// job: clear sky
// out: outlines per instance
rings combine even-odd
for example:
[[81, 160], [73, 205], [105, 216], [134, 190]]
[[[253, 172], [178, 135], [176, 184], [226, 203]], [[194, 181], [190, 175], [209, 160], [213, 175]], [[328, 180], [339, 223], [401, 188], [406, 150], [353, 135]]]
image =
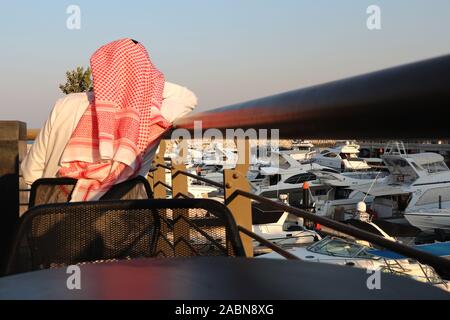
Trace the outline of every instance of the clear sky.
[[[57, 86], [65, 80], [65, 71], [79, 65], [88, 66], [90, 55], [100, 46], [115, 39], [130, 37], [138, 40], [146, 46], [153, 61], [166, 76], [167, 80], [187, 86], [199, 96], [199, 110], [205, 110], [383, 68], [399, 64], [450, 53], [450, 0], [444, 0], [209, 0], [85, 1], [32, 1], [3, 1], [0, 5], [0, 33], [1, 37], [0, 64], [1, 119], [17, 119], [27, 122], [29, 128], [41, 127], [57, 98], [63, 95]], [[375, 4], [381, 8], [381, 30], [369, 31], [366, 26], [367, 6]], [[67, 8], [72, 3], [81, 8], [81, 30], [70, 30], [66, 28]]]

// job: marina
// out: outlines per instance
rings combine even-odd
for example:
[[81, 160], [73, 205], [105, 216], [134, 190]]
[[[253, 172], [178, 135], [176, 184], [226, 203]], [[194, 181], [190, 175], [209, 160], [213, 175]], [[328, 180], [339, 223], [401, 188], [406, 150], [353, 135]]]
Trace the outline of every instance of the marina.
[[[297, 300], [450, 300], [450, 132], [445, 111], [450, 105], [450, 47], [437, 36], [449, 30], [449, 4], [440, 3], [430, 16], [431, 7], [412, 0], [405, 18], [403, 5], [388, 3], [381, 5], [318, 4], [307, 1], [200, 3], [194, 1], [175, 4], [155, 2], [122, 5], [82, 2], [66, 7], [40, 3], [41, 15], [19, 25], [13, 18], [22, 7], [8, 3], [4, 21], [16, 32], [5, 36], [5, 50], [0, 50], [0, 63], [6, 79], [0, 129], [0, 300], [140, 300], [169, 301], [162, 318], [231, 315], [241, 317], [261, 315], [284, 319], [304, 312]], [[55, 26], [65, 19], [51, 16], [52, 8], [68, 15], [62, 31]], [[280, 300], [294, 300], [292, 308], [283, 308]], [[327, 6], [332, 6], [329, 16], [322, 13]], [[420, 16], [421, 30], [414, 23]], [[158, 305], [148, 316], [158, 314]]]
[[[295, 207], [308, 210], [314, 214], [341, 221], [360, 222], [357, 226], [393, 241], [400, 241], [409, 245], [421, 242], [424, 237], [428, 239], [428, 246], [435, 246], [444, 248], [438, 256], [449, 257], [450, 237], [448, 219], [448, 194], [450, 188], [447, 184], [449, 170], [440, 154], [427, 152], [408, 154], [403, 143], [392, 141], [383, 146], [386, 153], [368, 163], [362, 158], [358, 158], [359, 145], [346, 142], [338, 146], [315, 151], [312, 142], [308, 147], [309, 160], [302, 157], [298, 160], [293, 159], [297, 149], [272, 150], [271, 157], [276, 157], [278, 166], [273, 166], [270, 162], [259, 166], [257, 177], [264, 177], [260, 180], [248, 177], [253, 193]], [[420, 281], [433, 283], [446, 290], [448, 289], [447, 281], [443, 280], [431, 269], [420, 264], [410, 264], [406, 258], [388, 260], [381, 251], [377, 251], [381, 256], [373, 255], [373, 247], [362, 244], [349, 242], [343, 238], [334, 238], [316, 228], [307, 228], [304, 219], [292, 215], [285, 211], [278, 211], [253, 203], [252, 208], [253, 232], [267, 240], [284, 248], [302, 260], [350, 265], [362, 268], [381, 268], [387, 272], [408, 275]], [[283, 258], [278, 252], [268, 253], [272, 250], [254, 242], [254, 252], [261, 258]], [[216, 171], [208, 171], [203, 174], [204, 178], [216, 181], [217, 175], [223, 173], [221, 168]], [[356, 166], [349, 166], [341, 157], [359, 162]], [[332, 161], [322, 160], [322, 155], [334, 154]], [[332, 248], [319, 251], [313, 248], [332, 246]], [[427, 245], [421, 244], [417, 248], [425, 251]], [[227, 153], [233, 154], [237, 151], [230, 148]], [[320, 245], [324, 242], [333, 241], [328, 245]], [[311, 256], [311, 252], [322, 252]], [[428, 148], [424, 142], [421, 148]], [[335, 155], [341, 155], [338, 160]], [[214, 197], [222, 195], [215, 193]], [[381, 228], [387, 228], [387, 233]]]

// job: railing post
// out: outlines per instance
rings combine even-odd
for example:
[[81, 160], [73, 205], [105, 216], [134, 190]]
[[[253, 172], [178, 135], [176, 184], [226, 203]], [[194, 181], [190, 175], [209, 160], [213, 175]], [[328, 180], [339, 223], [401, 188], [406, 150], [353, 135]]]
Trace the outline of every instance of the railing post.
[[172, 180], [172, 194], [173, 198], [181, 198], [188, 195], [188, 180], [186, 175], [178, 173], [186, 171], [186, 167], [185, 163], [187, 155], [186, 156], [187, 147], [187, 143], [184, 141], [180, 141], [179, 148], [180, 152], [177, 158], [172, 160], [172, 168], [171, 172]]
[[[247, 138], [243, 149], [238, 147], [238, 163], [234, 169], [224, 169], [224, 182], [225, 190], [224, 194], [225, 204], [231, 212], [236, 222], [236, 224], [248, 230], [252, 231], [252, 212], [251, 199], [242, 196], [235, 193], [236, 190], [242, 190], [248, 192], [250, 191], [250, 186], [247, 179], [247, 172], [249, 167], [250, 155], [250, 148], [249, 141]], [[252, 239], [246, 235], [241, 233], [241, 237], [246, 254], [247, 257], [253, 257], [253, 252]]]
[[[181, 143], [180, 153], [178, 158], [172, 161], [172, 168], [171, 172], [172, 178], [172, 196], [174, 199], [183, 198], [188, 195], [188, 180], [186, 175], [179, 173], [186, 171], [185, 160], [186, 156], [185, 152], [187, 149], [183, 140]], [[180, 256], [184, 253], [191, 251], [186, 244], [190, 242], [189, 225], [182, 217], [189, 219], [189, 209], [178, 209], [173, 214], [173, 218], [175, 222], [173, 231], [175, 250], [175, 256]]]
[[165, 169], [157, 165], [165, 165], [164, 159], [164, 155], [166, 150], [166, 140], [161, 140], [158, 153], [155, 155], [155, 159], [153, 161], [153, 166], [157, 169], [153, 173], [153, 197], [156, 199], [166, 199], [167, 193], [166, 187], [159, 182], [165, 182]]

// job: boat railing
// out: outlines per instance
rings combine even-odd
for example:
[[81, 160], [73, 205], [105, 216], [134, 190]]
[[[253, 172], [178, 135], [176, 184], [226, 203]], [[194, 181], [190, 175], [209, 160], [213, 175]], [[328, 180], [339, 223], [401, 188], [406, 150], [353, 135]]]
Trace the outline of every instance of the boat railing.
[[419, 263], [417, 263], [418, 269], [415, 274], [413, 269], [408, 269], [402, 262], [396, 259], [389, 259], [383, 258], [384, 264], [381, 270], [384, 272], [403, 276], [414, 277], [418, 280], [428, 283], [432, 285], [438, 285], [442, 286], [447, 289], [448, 287], [447, 281], [443, 280], [443, 278], [430, 266]]
[[427, 282], [434, 285], [441, 285], [447, 289], [448, 289], [448, 283], [441, 278], [431, 266], [425, 265], [419, 263], [419, 266]]

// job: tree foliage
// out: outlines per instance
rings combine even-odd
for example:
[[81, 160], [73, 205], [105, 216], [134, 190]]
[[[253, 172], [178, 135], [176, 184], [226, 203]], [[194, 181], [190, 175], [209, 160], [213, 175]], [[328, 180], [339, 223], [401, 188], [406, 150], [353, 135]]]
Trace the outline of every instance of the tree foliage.
[[83, 67], [78, 67], [74, 70], [68, 71], [66, 73], [66, 84], [60, 84], [59, 87], [63, 93], [68, 94], [73, 93], [90, 91], [92, 90], [91, 71], [89, 67], [85, 71]]

